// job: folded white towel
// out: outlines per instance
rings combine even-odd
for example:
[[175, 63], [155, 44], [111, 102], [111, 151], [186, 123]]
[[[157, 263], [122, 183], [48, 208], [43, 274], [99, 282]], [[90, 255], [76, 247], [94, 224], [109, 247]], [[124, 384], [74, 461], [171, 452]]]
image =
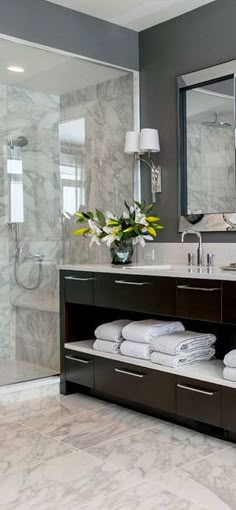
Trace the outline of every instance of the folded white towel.
[[93, 345], [93, 349], [103, 352], [105, 352], [113, 354], [118, 354], [120, 353], [120, 349], [121, 343], [119, 342], [113, 342], [106, 340], [100, 339], [96, 339]]
[[156, 352], [152, 352], [151, 357], [151, 361], [154, 363], [173, 368], [179, 367], [212, 359], [215, 354], [215, 348], [210, 348], [205, 350], [201, 349], [198, 351], [192, 352], [188, 354], [179, 354], [175, 356], [167, 354]]
[[232, 368], [236, 368], [236, 349], [231, 351], [225, 356], [223, 361], [226, 366]]
[[225, 367], [223, 371], [223, 378], [228, 380], [236, 382], [236, 368]]
[[209, 334], [202, 334], [189, 331], [184, 331], [180, 332], [176, 332], [172, 334], [168, 335], [153, 337], [151, 342], [151, 346], [154, 351], [160, 352], [166, 354], [173, 355], [181, 353], [187, 353], [195, 351], [196, 349], [200, 350], [201, 348], [205, 349], [211, 347], [216, 341], [216, 336]]
[[158, 320], [148, 319], [149, 320], [136, 321], [132, 322], [124, 327], [122, 334], [125, 339], [135, 342], [147, 343], [151, 342], [153, 336], [165, 335], [166, 334], [178, 331], [183, 331], [185, 328], [181, 322], [167, 321], [162, 321]]
[[122, 320], [117, 320], [112, 322], [106, 323], [100, 325], [96, 328], [95, 333], [96, 338], [106, 340], [113, 342], [118, 342], [123, 340], [122, 335], [122, 331], [124, 327], [125, 326], [131, 322], [129, 320], [121, 319]]
[[151, 347], [149, 344], [140, 342], [138, 343], [130, 341], [125, 341], [121, 344], [120, 349], [120, 351], [123, 355], [141, 359], [150, 359], [151, 353]]

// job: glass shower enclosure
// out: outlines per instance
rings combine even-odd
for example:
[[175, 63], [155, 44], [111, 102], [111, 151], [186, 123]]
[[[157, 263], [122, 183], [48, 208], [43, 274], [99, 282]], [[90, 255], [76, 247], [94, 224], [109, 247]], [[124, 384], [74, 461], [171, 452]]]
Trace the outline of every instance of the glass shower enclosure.
[[[75, 221], [73, 217], [74, 212], [82, 207], [122, 210], [124, 200], [133, 201], [134, 185], [134, 172], [132, 159], [124, 153], [125, 132], [139, 126], [134, 126], [134, 86], [137, 73], [106, 66], [68, 55], [0, 38], [0, 278], [0, 386], [28, 380], [59, 374], [59, 326], [58, 263], [102, 262], [107, 260], [107, 251], [96, 248], [91, 252], [86, 240], [79, 240], [71, 234]], [[12, 65], [20, 67], [22, 72], [13, 72], [8, 69]]]

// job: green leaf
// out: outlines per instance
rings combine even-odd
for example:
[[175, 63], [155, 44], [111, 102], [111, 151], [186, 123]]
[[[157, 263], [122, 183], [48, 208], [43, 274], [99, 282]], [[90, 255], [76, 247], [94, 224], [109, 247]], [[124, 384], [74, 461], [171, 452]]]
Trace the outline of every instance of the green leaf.
[[140, 202], [136, 201], [134, 201], [134, 203], [141, 211], [142, 207], [142, 204]]
[[154, 204], [151, 203], [147, 204], [146, 209], [147, 212], [150, 212], [153, 207], [153, 205]]
[[126, 201], [124, 201], [125, 206], [127, 209], [130, 215], [130, 208]]
[[99, 222], [101, 226], [105, 226], [106, 224], [106, 222], [104, 214], [100, 210], [96, 209], [96, 214]]

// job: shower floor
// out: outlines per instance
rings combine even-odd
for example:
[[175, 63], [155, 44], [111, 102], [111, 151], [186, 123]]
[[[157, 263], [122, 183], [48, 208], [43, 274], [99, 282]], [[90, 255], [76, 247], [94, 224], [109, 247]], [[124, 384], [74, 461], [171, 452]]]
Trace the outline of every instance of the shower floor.
[[51, 369], [24, 361], [20, 360], [0, 360], [0, 386], [2, 386], [16, 383], [21, 382], [48, 377], [54, 375], [58, 375], [58, 372]]

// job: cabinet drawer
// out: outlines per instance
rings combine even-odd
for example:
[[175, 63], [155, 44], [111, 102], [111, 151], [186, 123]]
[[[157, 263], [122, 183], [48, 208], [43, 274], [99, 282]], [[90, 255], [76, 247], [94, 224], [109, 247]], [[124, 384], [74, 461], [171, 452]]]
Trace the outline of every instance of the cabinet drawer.
[[168, 315], [175, 315], [175, 284], [174, 279], [166, 278], [127, 275], [126, 271], [125, 274], [107, 275], [109, 274], [97, 274], [95, 282], [95, 305], [115, 308], [125, 310], [147, 313], [147, 312]]
[[222, 388], [222, 427], [227, 430], [236, 433], [236, 389], [230, 388]]
[[211, 321], [221, 321], [221, 282], [213, 280], [185, 279], [178, 279], [176, 282], [176, 315], [183, 318], [190, 318]]
[[176, 410], [178, 415], [184, 417], [201, 422], [217, 426], [221, 426], [221, 396], [220, 389], [218, 386], [200, 381], [178, 377], [176, 385], [176, 404], [177, 408]]
[[85, 386], [90, 388], [94, 388], [94, 360], [90, 358], [83, 355], [78, 354], [73, 351], [71, 352], [66, 352], [65, 359], [65, 368], [66, 380]]
[[64, 276], [65, 294], [65, 300], [66, 302], [82, 304], [93, 304], [94, 286], [94, 275], [91, 273], [87, 273], [83, 272], [75, 275]]
[[96, 359], [95, 366], [95, 389], [100, 392], [113, 395], [127, 400], [142, 404], [146, 406], [171, 412], [175, 410], [175, 379], [173, 375], [119, 362], [115, 362], [102, 359]]

